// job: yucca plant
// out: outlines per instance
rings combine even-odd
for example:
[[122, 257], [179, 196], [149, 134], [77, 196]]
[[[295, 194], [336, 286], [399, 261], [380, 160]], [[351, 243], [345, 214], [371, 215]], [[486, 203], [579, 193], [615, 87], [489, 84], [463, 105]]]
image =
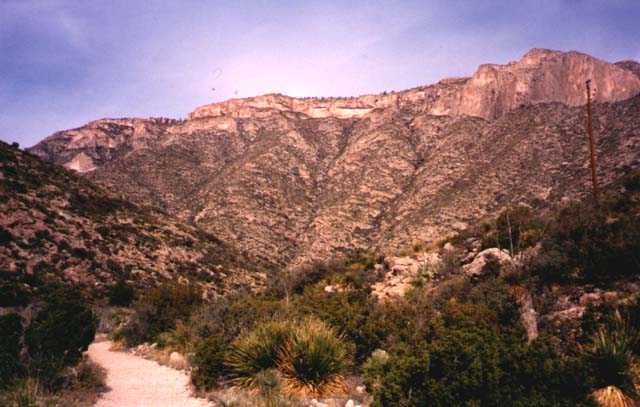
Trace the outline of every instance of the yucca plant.
[[637, 405], [634, 400], [629, 397], [622, 392], [618, 387], [614, 386], [609, 386], [604, 388], [597, 390], [593, 393], [594, 400], [600, 405], [604, 407], [636, 407]]
[[279, 358], [281, 362], [279, 369], [283, 377], [283, 391], [287, 394], [299, 396], [308, 396], [317, 397], [321, 395], [334, 393], [343, 389], [344, 375], [350, 368], [350, 361], [348, 353], [340, 337], [329, 327], [319, 320], [310, 318], [303, 321], [295, 330], [291, 339], [282, 350]]
[[587, 351], [587, 356], [596, 379], [598, 390], [594, 393], [594, 397], [603, 407], [626, 406], [629, 401], [638, 400], [638, 394], [634, 386], [637, 380], [633, 350], [638, 343], [640, 337], [637, 331], [630, 324], [628, 318], [623, 318], [618, 310], [610, 324], [600, 328], [595, 334]]
[[257, 389], [256, 375], [270, 369], [276, 369], [281, 364], [280, 355], [286, 344], [291, 340], [292, 328], [290, 324], [273, 322], [261, 325], [248, 334], [239, 336], [231, 345], [225, 359], [225, 365], [231, 370], [234, 383], [242, 388]]

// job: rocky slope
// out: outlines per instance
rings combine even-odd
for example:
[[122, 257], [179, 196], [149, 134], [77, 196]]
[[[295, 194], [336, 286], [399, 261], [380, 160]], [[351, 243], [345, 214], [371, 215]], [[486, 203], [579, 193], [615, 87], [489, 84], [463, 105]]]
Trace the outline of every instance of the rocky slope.
[[640, 163], [640, 96], [640, 78], [633, 73], [635, 65], [629, 61], [615, 65], [582, 54], [533, 49], [521, 61], [504, 65], [482, 65], [472, 78], [455, 78], [401, 92], [350, 98], [297, 99], [275, 94], [227, 101], [197, 108], [185, 122], [165, 119], [112, 119], [96, 121], [77, 129], [56, 133], [30, 150], [34, 154], [76, 170], [135, 201], [157, 206], [261, 257], [288, 266], [352, 249], [393, 250], [417, 240], [432, 240], [507, 206], [522, 203], [544, 208], [589, 192], [588, 145], [586, 141], [584, 80], [591, 78], [594, 90], [599, 175], [604, 186]]
[[184, 225], [165, 213], [137, 206], [102, 190], [71, 172], [0, 142], [0, 285], [13, 281], [33, 289], [53, 281], [65, 281], [82, 286], [95, 293], [101, 293], [122, 279], [140, 288], [154, 285], [161, 281], [186, 278], [206, 283], [210, 293], [231, 290], [238, 286], [252, 286], [261, 280], [262, 265], [209, 234], [191, 226]]

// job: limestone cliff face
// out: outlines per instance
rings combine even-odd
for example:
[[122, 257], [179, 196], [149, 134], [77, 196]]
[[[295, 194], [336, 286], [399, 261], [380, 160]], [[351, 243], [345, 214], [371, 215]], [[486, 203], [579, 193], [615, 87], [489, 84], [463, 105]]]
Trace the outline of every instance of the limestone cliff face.
[[532, 49], [518, 62], [513, 62], [505, 65], [487, 64], [480, 66], [472, 78], [466, 78], [443, 80], [435, 86], [382, 95], [367, 95], [355, 98], [315, 98], [299, 99], [273, 94], [244, 99], [236, 99], [204, 106], [197, 109], [189, 115], [189, 120], [209, 116], [227, 116], [243, 118], [259, 115], [261, 110], [268, 109], [301, 113], [314, 118], [334, 117], [341, 118], [359, 118], [378, 108], [398, 107], [417, 102], [423, 103], [425, 110], [435, 115], [467, 115], [492, 120], [519, 106], [541, 103], [558, 102], [571, 106], [586, 105], [585, 80], [591, 79], [593, 96], [597, 101], [606, 102], [625, 100], [640, 93], [640, 78], [634, 73], [638, 65], [635, 61], [624, 61], [617, 64], [612, 64], [578, 52], [563, 52], [541, 49]]
[[212, 104], [196, 109], [186, 121], [129, 119], [98, 121], [81, 128], [55, 134], [30, 150], [56, 163], [87, 172], [89, 178], [137, 202], [154, 205], [270, 262], [293, 267], [308, 260], [356, 249], [380, 249], [390, 251], [418, 240], [432, 240], [483, 217], [493, 215], [506, 206], [522, 203], [547, 208], [589, 192], [588, 145], [585, 141], [584, 79], [592, 79], [596, 93], [595, 122], [601, 183], [606, 187], [631, 168], [640, 166], [640, 95], [640, 82], [631, 69], [603, 62], [582, 54], [532, 50], [518, 63], [482, 66], [472, 78], [455, 78], [401, 92], [352, 98], [319, 98], [297, 99], [276, 94]]
[[452, 108], [454, 113], [480, 117], [491, 120], [496, 118], [511, 110], [520, 106], [540, 103], [559, 102], [569, 106], [578, 106], [586, 104], [585, 81], [591, 78], [594, 98], [598, 101], [605, 102], [624, 100], [640, 93], [640, 79], [631, 72], [620, 67], [577, 52], [562, 52], [539, 49], [533, 49], [524, 56], [520, 62], [503, 65], [483, 64], [470, 80], [463, 87], [458, 108]]

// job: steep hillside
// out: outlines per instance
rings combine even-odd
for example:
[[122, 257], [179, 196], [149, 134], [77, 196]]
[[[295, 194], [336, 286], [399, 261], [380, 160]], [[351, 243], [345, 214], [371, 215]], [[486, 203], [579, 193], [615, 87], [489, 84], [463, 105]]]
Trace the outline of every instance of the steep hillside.
[[262, 265], [211, 235], [196, 228], [182, 224], [163, 212], [137, 206], [104, 191], [73, 173], [0, 142], [0, 265], [2, 285], [12, 282], [24, 283], [32, 289], [51, 281], [63, 281], [82, 286], [96, 293], [102, 293], [121, 279], [140, 288], [152, 286], [161, 281], [176, 279], [189, 279], [201, 282], [209, 288], [210, 293], [230, 290], [239, 285], [252, 286], [261, 280]]
[[264, 258], [286, 265], [295, 265], [332, 254], [357, 249], [392, 250], [418, 240], [432, 240], [507, 206], [522, 203], [543, 208], [589, 193], [589, 180], [584, 81], [591, 78], [594, 90], [599, 173], [603, 187], [640, 163], [640, 96], [640, 79], [632, 71], [633, 63], [614, 65], [582, 54], [533, 49], [521, 61], [502, 65], [483, 65], [472, 78], [445, 79], [436, 84], [403, 91], [351, 98], [296, 99], [280, 95], [267, 95], [218, 103], [197, 108], [185, 122], [165, 119], [112, 119], [96, 121], [77, 129], [56, 133], [30, 150], [37, 155], [87, 174], [91, 179], [138, 202], [153, 205]]

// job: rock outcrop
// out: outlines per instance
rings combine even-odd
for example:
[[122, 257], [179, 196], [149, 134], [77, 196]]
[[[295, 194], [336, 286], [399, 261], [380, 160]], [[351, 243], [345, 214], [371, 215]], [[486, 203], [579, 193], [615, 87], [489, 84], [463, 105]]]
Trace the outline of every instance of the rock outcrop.
[[489, 120], [494, 119], [517, 107], [540, 103], [559, 102], [569, 106], [578, 106], [586, 104], [585, 80], [591, 80], [594, 99], [601, 102], [608, 102], [624, 100], [640, 93], [640, 78], [626, 69], [577, 52], [566, 53], [541, 49], [532, 49], [518, 62], [502, 65], [487, 64], [481, 66], [473, 76], [463, 87], [458, 108], [452, 108], [453, 113], [481, 117]]
[[394, 250], [417, 241], [431, 241], [509, 206], [523, 203], [540, 209], [588, 194], [590, 183], [584, 102], [584, 80], [591, 78], [595, 91], [594, 119], [599, 161], [599, 179], [604, 188], [640, 163], [640, 95], [640, 80], [626, 66], [616, 66], [576, 52], [533, 50], [517, 63], [482, 66], [472, 78], [453, 78], [405, 91], [351, 98], [296, 99], [277, 94], [212, 104], [196, 109], [186, 121], [162, 119], [129, 119], [96, 121], [78, 129], [54, 134], [30, 150], [34, 154], [85, 173], [90, 179], [136, 202], [152, 205], [215, 234], [224, 241], [286, 267], [359, 249]]

